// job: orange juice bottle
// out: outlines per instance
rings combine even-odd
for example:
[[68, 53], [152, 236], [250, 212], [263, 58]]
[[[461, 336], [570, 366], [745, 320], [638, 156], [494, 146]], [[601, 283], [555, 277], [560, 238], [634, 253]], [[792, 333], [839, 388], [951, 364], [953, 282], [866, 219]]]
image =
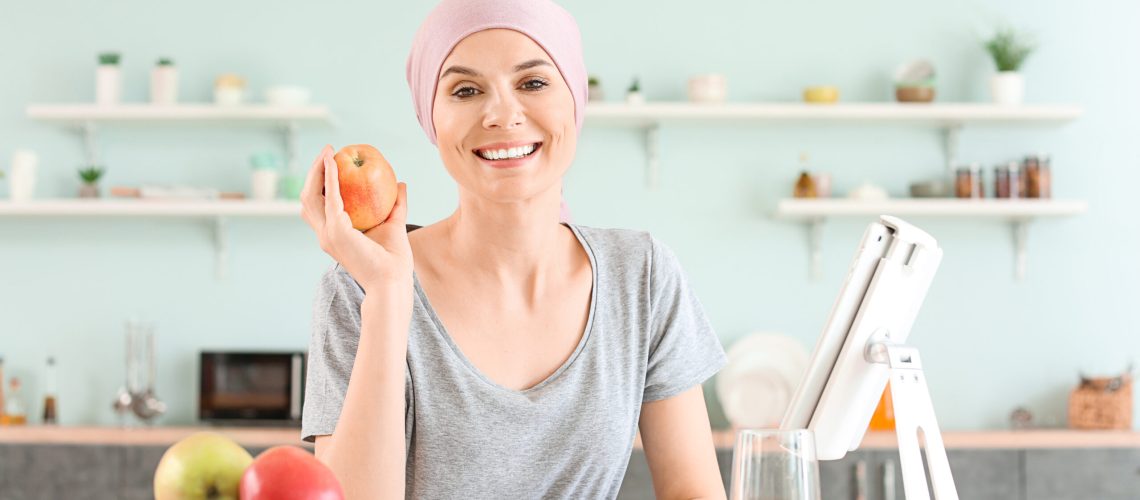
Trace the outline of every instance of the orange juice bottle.
[[895, 421], [890, 387], [890, 383], [888, 382], [881, 397], [880, 401], [870, 421], [869, 430], [874, 431], [890, 431], [895, 430]]

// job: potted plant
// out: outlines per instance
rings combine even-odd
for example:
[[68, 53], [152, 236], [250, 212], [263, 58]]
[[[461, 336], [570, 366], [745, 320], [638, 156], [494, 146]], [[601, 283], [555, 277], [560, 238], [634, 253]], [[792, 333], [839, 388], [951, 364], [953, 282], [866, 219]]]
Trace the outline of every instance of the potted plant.
[[627, 91], [626, 100], [628, 104], [635, 105], [644, 104], [645, 99], [641, 92], [638, 78], [634, 77], [633, 81]]
[[162, 58], [157, 61], [156, 67], [152, 69], [151, 78], [151, 98], [152, 104], [167, 105], [173, 104], [177, 101], [178, 87], [178, 76], [177, 69], [173, 64], [172, 60], [168, 58]]
[[1024, 80], [1019, 70], [1025, 60], [1036, 47], [1023, 36], [1010, 28], [1000, 30], [985, 44], [985, 48], [993, 59], [998, 71], [991, 79], [990, 85], [992, 98], [996, 104], [1005, 105], [1017, 105], [1022, 103], [1024, 95]]
[[113, 105], [119, 103], [121, 94], [121, 74], [119, 65], [120, 59], [120, 54], [113, 52], [105, 52], [98, 55], [98, 65], [96, 69], [96, 103], [102, 105]]
[[588, 79], [588, 101], [592, 102], [595, 101], [601, 101], [605, 98], [602, 89], [599, 78], [592, 75]]
[[100, 198], [100, 193], [99, 188], [97, 183], [104, 173], [104, 169], [97, 165], [93, 165], [79, 170], [79, 174], [83, 184], [79, 191], [79, 198]]

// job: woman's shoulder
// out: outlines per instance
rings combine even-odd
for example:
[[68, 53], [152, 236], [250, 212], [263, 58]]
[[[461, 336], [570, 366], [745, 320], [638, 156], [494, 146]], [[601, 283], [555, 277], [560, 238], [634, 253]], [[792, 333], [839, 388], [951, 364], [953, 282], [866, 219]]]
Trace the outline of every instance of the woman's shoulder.
[[647, 231], [621, 228], [603, 228], [570, 224], [579, 232], [600, 264], [609, 264], [627, 268], [632, 264], [643, 263], [647, 269], [656, 272], [677, 270], [679, 266], [675, 256], [669, 247]]
[[350, 275], [346, 269], [337, 262], [333, 262], [324, 272], [318, 284], [318, 291], [321, 296], [329, 300], [335, 296], [339, 296], [351, 298], [363, 298], [364, 290], [354, 278]]

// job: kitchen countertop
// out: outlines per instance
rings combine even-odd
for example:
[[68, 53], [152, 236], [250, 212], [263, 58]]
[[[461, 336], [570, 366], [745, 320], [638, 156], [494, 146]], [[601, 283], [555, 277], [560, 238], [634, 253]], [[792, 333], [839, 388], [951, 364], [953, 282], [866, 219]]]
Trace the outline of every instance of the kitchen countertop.
[[[18, 427], [0, 427], [0, 444], [103, 444], [148, 446], [167, 446], [195, 432], [208, 431], [219, 432], [245, 446], [271, 446], [285, 444], [312, 446], [300, 440], [300, 428], [189, 427], [163, 427], [141, 428], [47, 426], [22, 426]], [[949, 449], [1061, 449], [1084, 448], [1140, 448], [1140, 431], [1082, 431], [1061, 429], [1016, 431], [952, 431], [943, 433], [944, 444]], [[894, 449], [898, 445], [894, 432], [869, 432], [859, 449]], [[736, 435], [729, 430], [717, 430], [713, 435], [716, 448], [731, 449]], [[641, 448], [639, 439], [634, 445]]]

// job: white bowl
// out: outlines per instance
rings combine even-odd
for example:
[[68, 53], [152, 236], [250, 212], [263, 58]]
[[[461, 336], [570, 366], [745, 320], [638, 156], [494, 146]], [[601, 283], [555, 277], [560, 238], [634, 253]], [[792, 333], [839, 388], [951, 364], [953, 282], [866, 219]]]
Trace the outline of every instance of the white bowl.
[[305, 87], [295, 86], [275, 86], [269, 88], [265, 91], [267, 104], [277, 106], [302, 106], [310, 103], [311, 91]]

